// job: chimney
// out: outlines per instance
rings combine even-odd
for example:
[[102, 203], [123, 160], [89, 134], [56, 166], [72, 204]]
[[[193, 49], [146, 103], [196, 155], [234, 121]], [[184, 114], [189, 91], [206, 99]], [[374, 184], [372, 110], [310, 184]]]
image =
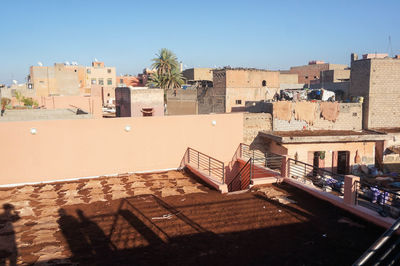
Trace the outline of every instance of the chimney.
[[351, 56], [351, 65], [354, 61], [358, 60], [358, 55], [356, 53], [352, 53]]

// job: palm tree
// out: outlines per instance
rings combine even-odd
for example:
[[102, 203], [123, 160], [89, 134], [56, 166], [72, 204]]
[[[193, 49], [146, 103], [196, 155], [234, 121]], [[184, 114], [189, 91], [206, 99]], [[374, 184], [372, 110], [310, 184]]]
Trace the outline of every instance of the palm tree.
[[152, 67], [153, 69], [157, 69], [157, 73], [160, 75], [168, 74], [172, 72], [173, 69], [178, 69], [179, 66], [177, 58], [175, 54], [171, 51], [165, 48], [162, 48], [159, 53], [160, 54], [156, 54], [156, 58], [152, 59], [153, 62]]
[[165, 48], [162, 48], [156, 58], [152, 59], [153, 62], [152, 67], [157, 71], [151, 75], [149, 80], [148, 85], [154, 87], [158, 87], [164, 89], [175, 89], [180, 87], [183, 83], [183, 79], [179, 69], [179, 64], [176, 55], [171, 51]]

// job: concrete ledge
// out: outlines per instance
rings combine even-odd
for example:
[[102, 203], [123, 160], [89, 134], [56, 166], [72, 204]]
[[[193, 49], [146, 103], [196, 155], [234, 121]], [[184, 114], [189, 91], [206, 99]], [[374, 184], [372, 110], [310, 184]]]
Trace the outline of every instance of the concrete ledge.
[[222, 193], [228, 193], [228, 189], [227, 184], [223, 184], [214, 180], [210, 179], [210, 177], [203, 172], [197, 169], [193, 166], [189, 164], [186, 164], [186, 167], [193, 173], [205, 182], [211, 186], [218, 190]]
[[395, 221], [393, 218], [380, 216], [378, 213], [369, 209], [358, 205], [346, 204], [342, 198], [334, 195], [327, 192], [321, 191], [315, 187], [300, 182], [289, 178], [285, 178], [284, 181], [285, 182], [304, 191], [305, 191], [314, 196], [318, 198], [329, 202], [338, 207], [356, 215], [364, 219], [377, 225], [385, 228], [389, 228]]
[[284, 178], [276, 177], [268, 177], [264, 178], [259, 178], [253, 179], [251, 180], [252, 186], [259, 185], [267, 184], [278, 183], [282, 181], [283, 179]]

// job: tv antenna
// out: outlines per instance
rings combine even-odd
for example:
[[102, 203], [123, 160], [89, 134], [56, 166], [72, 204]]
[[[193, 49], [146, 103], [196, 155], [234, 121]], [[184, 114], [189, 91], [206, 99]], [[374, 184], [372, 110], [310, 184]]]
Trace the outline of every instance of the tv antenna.
[[393, 55], [393, 51], [391, 39], [391, 37], [389, 34], [388, 39], [388, 47], [387, 51], [389, 55], [389, 57], [392, 57]]

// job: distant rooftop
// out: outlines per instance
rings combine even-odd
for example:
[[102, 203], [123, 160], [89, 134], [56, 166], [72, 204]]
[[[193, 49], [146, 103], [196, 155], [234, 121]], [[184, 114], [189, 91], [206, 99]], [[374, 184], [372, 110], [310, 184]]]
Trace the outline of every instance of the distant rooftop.
[[305, 130], [303, 131], [264, 131], [260, 132], [261, 136], [267, 138], [271, 139], [279, 143], [304, 143], [327, 142], [351, 142], [368, 141], [385, 140], [389, 138], [386, 134], [374, 131], [363, 130], [361, 131], [339, 130]]
[[226, 70], [243, 71], [258, 71], [275, 72], [279, 72], [278, 70], [274, 70], [260, 69], [254, 68], [238, 67], [234, 67], [226, 66], [222, 68], [213, 69], [213, 71], [222, 71]]

